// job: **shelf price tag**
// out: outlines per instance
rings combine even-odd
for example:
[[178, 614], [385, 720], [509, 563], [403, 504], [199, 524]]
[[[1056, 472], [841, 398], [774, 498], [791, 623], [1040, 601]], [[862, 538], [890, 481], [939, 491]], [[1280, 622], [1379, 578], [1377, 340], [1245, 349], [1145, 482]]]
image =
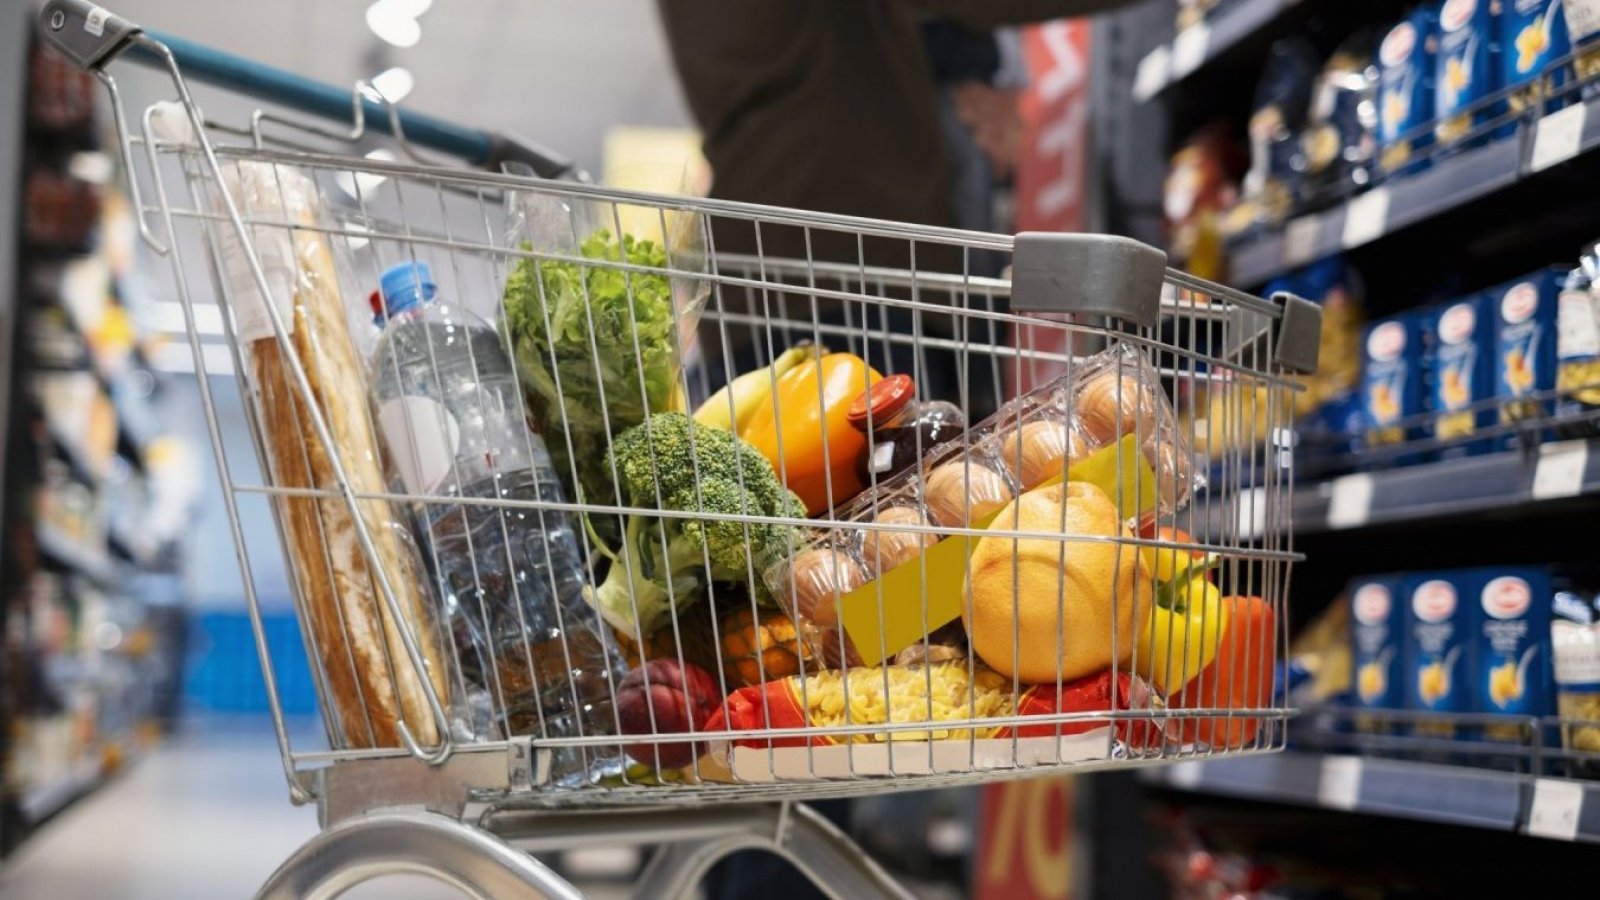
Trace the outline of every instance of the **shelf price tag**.
[[1533, 796], [1525, 833], [1534, 836], [1567, 841], [1573, 841], [1577, 835], [1585, 791], [1581, 784], [1557, 779], [1540, 778], [1535, 781]]
[[1327, 522], [1329, 529], [1340, 529], [1362, 527], [1369, 520], [1374, 489], [1372, 476], [1365, 474], [1354, 474], [1337, 478], [1331, 483]]
[[1541, 444], [1531, 487], [1532, 499], [1541, 500], [1577, 496], [1583, 492], [1588, 453], [1588, 442], [1582, 439]]
[[1186, 28], [1176, 36], [1172, 44], [1171, 59], [1171, 77], [1175, 79], [1182, 78], [1196, 70], [1204, 61], [1209, 44], [1209, 26], [1203, 21]]
[[1320, 224], [1316, 216], [1303, 216], [1289, 221], [1284, 230], [1283, 261], [1286, 266], [1295, 267], [1311, 262], [1316, 257], [1320, 235]]
[[1565, 0], [1562, 6], [1568, 25], [1572, 43], [1576, 45], [1596, 32], [1600, 30], [1600, 0]]
[[1385, 187], [1379, 187], [1358, 195], [1347, 204], [1341, 244], [1347, 249], [1363, 245], [1379, 238], [1385, 233], [1390, 203], [1390, 191]]
[[1362, 761], [1359, 757], [1331, 755], [1323, 758], [1318, 789], [1319, 804], [1327, 808], [1346, 811], [1354, 810], [1358, 805], [1360, 788]]
[[1197, 759], [1171, 764], [1168, 769], [1168, 783], [1171, 787], [1184, 790], [1193, 790], [1199, 787], [1202, 780], [1203, 768], [1203, 763]]
[[1166, 85], [1170, 68], [1171, 52], [1168, 46], [1163, 44], [1155, 48], [1140, 61], [1136, 70], [1132, 91], [1133, 98], [1138, 102], [1148, 101]]
[[1264, 532], [1267, 509], [1267, 497], [1265, 487], [1254, 487], [1240, 492], [1236, 498], [1236, 524], [1238, 537], [1242, 540], [1258, 537]]
[[1537, 172], [1575, 157], [1581, 148], [1586, 119], [1586, 105], [1579, 103], [1543, 116], [1536, 125], [1529, 164], [1529, 172]]

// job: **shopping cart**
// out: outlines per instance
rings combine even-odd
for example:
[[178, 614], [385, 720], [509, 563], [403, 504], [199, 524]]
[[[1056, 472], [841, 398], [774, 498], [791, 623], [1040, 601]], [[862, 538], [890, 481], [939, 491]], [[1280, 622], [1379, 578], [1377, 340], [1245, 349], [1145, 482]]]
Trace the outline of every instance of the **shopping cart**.
[[[530, 853], [604, 842], [661, 845], [637, 886], [642, 896], [682, 896], [725, 853], [753, 846], [786, 855], [835, 896], [904, 895], [886, 874], [800, 801], [1274, 751], [1284, 746], [1287, 593], [1294, 555], [1285, 500], [1292, 486], [1294, 375], [1315, 369], [1320, 317], [1314, 305], [1284, 294], [1267, 301], [1167, 269], [1161, 252], [1123, 238], [1052, 234], [994, 235], [597, 187], [541, 149], [403, 111], [358, 84], [351, 95], [145, 31], [89, 3], [52, 0], [43, 9], [44, 34], [108, 86], [144, 241], [171, 262], [292, 800], [317, 804], [325, 830], [272, 875], [262, 897], [327, 897], [385, 873], [420, 872], [482, 896], [578, 895]], [[291, 746], [257, 594], [262, 546], [246, 528], [252, 511], [273, 513], [327, 732], [326, 749]], [[259, 109], [244, 128], [205, 119], [186, 88], [185, 73], [323, 116], [353, 115], [352, 131], [320, 129]], [[106, 65], [125, 53], [169, 72], [177, 99], [128, 121]], [[210, 377], [235, 373], [254, 445], [246, 460], [225, 441]], [[396, 299], [453, 309], [404, 361], [398, 323], [417, 322]], [[196, 318], [214, 294], [226, 344], [208, 344]], [[494, 421], [527, 445], [475, 445]], [[407, 161], [368, 152], [375, 131], [390, 134]], [[504, 172], [429, 163], [431, 150]], [[533, 486], [499, 480], [513, 458]], [[487, 342], [461, 309], [495, 325]], [[546, 470], [526, 408], [554, 462]]]

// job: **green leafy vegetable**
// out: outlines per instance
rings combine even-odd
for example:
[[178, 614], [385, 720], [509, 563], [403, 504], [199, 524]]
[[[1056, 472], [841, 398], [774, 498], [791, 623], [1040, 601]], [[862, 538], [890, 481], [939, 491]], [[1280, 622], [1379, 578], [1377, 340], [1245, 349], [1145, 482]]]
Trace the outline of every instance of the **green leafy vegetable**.
[[[649, 413], [680, 407], [679, 363], [674, 342], [675, 319], [670, 279], [658, 273], [667, 267], [666, 253], [661, 244], [624, 235], [619, 243], [608, 230], [598, 229], [583, 242], [579, 254], [586, 259], [623, 261], [655, 271], [638, 272], [572, 262], [520, 260], [507, 279], [504, 303], [516, 364], [530, 411], [546, 441], [569, 496], [591, 503], [609, 504], [615, 500], [610, 469], [605, 462], [609, 436], [644, 421]], [[575, 459], [578, 485], [570, 483]], [[563, 432], [571, 439], [571, 456]]]
[[[761, 571], [798, 539], [787, 525], [749, 523], [712, 518], [675, 518], [639, 515], [628, 518], [621, 547], [602, 585], [588, 594], [589, 600], [612, 625], [626, 634], [649, 634], [667, 621], [668, 616], [700, 599], [707, 581], [746, 581], [753, 570], [759, 591]], [[782, 486], [770, 463], [754, 447], [725, 430], [703, 425], [684, 413], [665, 412], [616, 436], [613, 449], [625, 504], [706, 515], [755, 515], [803, 519], [806, 512], [798, 497]]]

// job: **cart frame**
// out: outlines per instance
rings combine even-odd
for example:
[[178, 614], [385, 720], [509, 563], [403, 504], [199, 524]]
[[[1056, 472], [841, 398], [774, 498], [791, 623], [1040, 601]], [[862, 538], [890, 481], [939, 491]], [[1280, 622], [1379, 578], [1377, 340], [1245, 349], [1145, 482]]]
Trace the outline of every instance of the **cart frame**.
[[[728, 741], [828, 740], [846, 751], [848, 773], [794, 778], [777, 773], [757, 784], [702, 779], [699, 760], [689, 784], [634, 784], [610, 791], [546, 791], [554, 750], [598, 751], [619, 741], [612, 734], [457, 741], [444, 697], [424, 678], [427, 707], [441, 740], [425, 747], [401, 721], [399, 748], [340, 747], [324, 695], [332, 750], [304, 752], [290, 746], [238, 507], [241, 497], [335, 496], [353, 511], [370, 502], [433, 499], [353, 488], [337, 451], [329, 453], [338, 492], [245, 484], [234, 478], [217, 418], [178, 239], [182, 219], [204, 228], [215, 257], [217, 234], [230, 235], [242, 248], [251, 284], [264, 298], [273, 296], [251, 229], [286, 224], [251, 217], [222, 186], [224, 167], [248, 162], [419, 183], [444, 195], [537, 194], [573, 203], [634, 204], [659, 211], [664, 234], [668, 212], [753, 223], [758, 249], [753, 258], [709, 251], [707, 271], [668, 261], [663, 274], [705, 282], [716, 295], [715, 321], [726, 340], [729, 326], [775, 329], [835, 335], [870, 354], [869, 341], [912, 346], [919, 375], [927, 373], [929, 348], [971, 349], [968, 332], [924, 334], [924, 317], [940, 315], [997, 329], [1051, 326], [1063, 333], [1119, 342], [1157, 358], [1156, 371], [1170, 381], [1249, 381], [1271, 398], [1260, 410], [1254, 396], [1224, 414], [1267, 422], [1264, 446], [1212, 448], [1226, 460], [1205, 511], [1224, 522], [1215, 543], [1157, 536], [1108, 538], [1135, 548], [1219, 554], [1280, 613], [1264, 658], [1286, 658], [1283, 610], [1294, 553], [1284, 496], [1292, 486], [1290, 422], [1277, 403], [1297, 388], [1291, 373], [1314, 371], [1321, 316], [1315, 306], [1288, 294], [1265, 300], [1167, 268], [1162, 252], [1125, 238], [1058, 234], [990, 235], [719, 201], [655, 195], [517, 175], [465, 171], [421, 162], [421, 146], [492, 167], [513, 162], [546, 177], [571, 171], [571, 164], [538, 147], [403, 111], [358, 85], [346, 104], [341, 92], [158, 36], [82, 0], [48, 0], [41, 14], [45, 37], [100, 79], [110, 93], [141, 237], [172, 262], [282, 759], [293, 802], [316, 802], [324, 830], [273, 874], [260, 897], [332, 897], [372, 877], [405, 872], [429, 875], [477, 896], [580, 896], [527, 852], [580, 845], [597, 837], [624, 843], [663, 844], [638, 884], [642, 896], [685, 896], [713, 862], [736, 849], [761, 848], [789, 858], [833, 896], [907, 895], [841, 833], [797, 801], [891, 790], [902, 777], [928, 788], [1281, 749], [1289, 710], [1280, 689], [1266, 703], [1184, 709], [1182, 719], [1232, 727], [1236, 718], [1257, 724], [1246, 744], [1174, 750], [1165, 736], [1153, 750], [1126, 739], [1132, 729], [1167, 728], [1172, 712], [1154, 707], [1113, 707], [1041, 716], [1055, 738], [1008, 738], [1012, 763], [978, 765], [978, 731], [961, 738], [973, 749], [966, 765], [937, 764], [929, 740], [925, 766], [897, 745], [851, 743], [874, 735], [928, 732], [926, 720], [728, 731]], [[191, 137], [186, 148], [155, 135], [152, 110], [136, 135], [105, 65], [126, 52], [169, 72]], [[332, 132], [258, 110], [246, 129], [205, 120], [189, 92], [184, 71], [333, 117], [349, 109], [354, 129]], [[864, 249], [854, 267], [811, 258], [812, 232], [903, 242], [911, 249], [909, 269], [868, 266]], [[318, 440], [331, 451], [336, 444], [275, 303], [265, 307]], [[218, 189], [215, 211], [168, 198], [161, 154], [176, 150], [194, 166], [187, 174]], [[316, 141], [358, 141], [369, 128], [391, 134], [413, 159], [398, 163], [317, 152]], [[563, 262], [560, 253], [470, 242], [414, 232], [373, 236], [449, 250]], [[1039, 365], [1074, 367], [1079, 349], [1029, 345], [1006, 351], [1016, 378]], [[759, 251], [762, 225], [803, 231], [806, 258], [785, 261]], [[670, 516], [659, 509], [534, 501], [521, 505], [541, 511]], [[918, 245], [960, 249], [961, 273], [917, 270]], [[973, 253], [1010, 254], [1010, 279], [982, 278], [969, 271]], [[825, 323], [817, 314], [818, 301], [862, 304], [861, 325]], [[1220, 350], [1187, 348], [1173, 322], [1187, 323], [1192, 343], [1200, 323], [1213, 323], [1222, 335]], [[786, 320], [767, 306], [774, 291], [809, 300], [811, 316]], [[373, 566], [385, 610], [403, 622], [393, 574]], [[420, 638], [403, 626], [398, 649], [419, 672], [428, 668]], [[363, 556], [380, 559], [366, 518], [352, 516]], [[912, 336], [890, 335], [889, 310], [905, 310], [917, 325]], [[858, 771], [863, 747], [882, 750], [886, 771]], [[247, 137], [243, 147], [214, 147], [208, 130]], [[268, 122], [297, 129], [305, 142], [265, 136]], [[746, 291], [745, 313], [723, 307], [723, 291]], [[982, 527], [942, 527], [939, 536], [983, 537]], [[139, 186], [141, 169], [155, 184], [155, 204], [147, 207]], [[788, 524], [782, 517], [728, 516], [748, 525]], [[1030, 721], [1018, 713], [989, 720], [1014, 731]], [[590, 262], [634, 276], [649, 273], [634, 264]], [[881, 336], [864, 321], [869, 305], [882, 315]], [[960, 300], [939, 308], [924, 298], [939, 291]], [[996, 395], [1002, 378], [1000, 352], [991, 348]], [[1000, 531], [1012, 539], [1049, 538], [1051, 533]], [[240, 344], [224, 315], [237, 367]], [[644, 735], [658, 747], [681, 735]], [[700, 364], [701, 392], [715, 387]], [[844, 526], [832, 518], [811, 524], [836, 530]], [[326, 233], [349, 238], [353, 232], [339, 225]]]

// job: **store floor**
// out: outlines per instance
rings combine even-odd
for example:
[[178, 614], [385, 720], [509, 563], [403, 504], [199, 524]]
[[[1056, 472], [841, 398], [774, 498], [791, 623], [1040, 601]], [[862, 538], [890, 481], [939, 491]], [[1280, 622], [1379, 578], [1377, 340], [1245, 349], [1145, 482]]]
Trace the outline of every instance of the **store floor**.
[[[158, 747], [105, 787], [72, 805], [24, 843], [0, 871], [0, 897], [24, 899], [114, 897], [120, 900], [231, 900], [251, 897], [273, 870], [317, 830], [314, 808], [290, 805], [272, 734], [262, 720], [197, 723]], [[397, 877], [368, 884], [345, 895], [353, 900], [429, 900], [461, 897], [449, 888], [418, 877]], [[594, 899], [626, 896], [624, 886], [614, 883], [581, 885]]]

